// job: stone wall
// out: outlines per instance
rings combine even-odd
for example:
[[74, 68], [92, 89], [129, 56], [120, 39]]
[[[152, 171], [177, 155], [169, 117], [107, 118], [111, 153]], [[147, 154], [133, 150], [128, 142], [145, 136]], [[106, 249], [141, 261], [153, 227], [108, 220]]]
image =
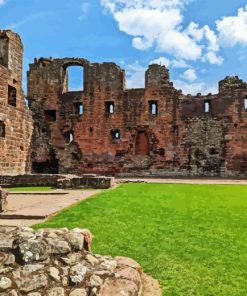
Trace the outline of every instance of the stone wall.
[[0, 31], [0, 173], [2, 174], [17, 173], [15, 174], [24, 173], [30, 169], [30, 147], [32, 132], [32, 117], [30, 112], [25, 105], [24, 100], [24, 96], [22, 88], [22, 64], [23, 46], [20, 37], [11, 31]]
[[[89, 252], [92, 237], [90, 231], [83, 229], [76, 229], [69, 231], [66, 229], [41, 229], [36, 232], [29, 228], [2, 228], [0, 230], [0, 291], [1, 295], [16, 296], [26, 295], [33, 296], [40, 296], [44, 295], [51, 296], [97, 296], [124, 295], [141, 296], [143, 284], [141, 268], [138, 263], [128, 258], [95, 255]], [[157, 295], [157, 289], [155, 294], [149, 293], [147, 296], [161, 295], [160, 290]]]
[[[184, 96], [181, 91], [175, 89], [169, 77], [169, 71], [164, 66], [156, 65], [150, 65], [145, 77], [145, 89], [125, 89], [125, 74], [123, 70], [113, 63], [91, 63], [84, 59], [42, 59], [37, 59], [30, 66], [28, 77], [28, 96], [35, 123], [33, 139], [32, 156], [33, 170], [37, 172], [51, 172], [51, 167], [58, 172], [97, 173], [125, 175], [202, 176], [228, 176], [243, 177], [247, 176], [247, 140], [246, 136], [247, 122], [247, 110], [245, 106], [245, 100], [247, 96], [247, 84], [237, 77], [227, 77], [219, 83], [219, 94], [203, 96], [199, 94], [195, 96]], [[84, 88], [80, 91], [69, 91], [67, 86], [68, 80], [68, 66], [78, 65], [84, 68]], [[53, 118], [46, 116], [49, 110], [53, 112]], [[79, 113], [79, 106], [83, 106], [83, 113]]]
[[[214, 95], [184, 96], [181, 91], [174, 88], [169, 76], [169, 71], [165, 66], [150, 65], [145, 75], [145, 88], [137, 89], [125, 89], [125, 71], [113, 63], [93, 63], [81, 58], [48, 59], [44, 58], [35, 59], [28, 73], [28, 98], [31, 111], [25, 106], [22, 88], [22, 55], [23, 47], [19, 36], [9, 30], [0, 32], [0, 174], [22, 174], [31, 172], [49, 174], [85, 174], [89, 173], [140, 176], [200, 176], [247, 177], [247, 84], [237, 77], [227, 77], [219, 83], [219, 93]], [[68, 70], [72, 65], [84, 68], [84, 85], [80, 91], [70, 91], [68, 87]]]
[[22, 175], [0, 175], [0, 185], [7, 187], [10, 186], [50, 186], [63, 189], [68, 188], [85, 188], [104, 189], [111, 188], [114, 184], [114, 178], [110, 177], [99, 176], [93, 175], [85, 175], [81, 176], [71, 175], [46, 174], [45, 174], [26, 174]]
[[7, 209], [7, 198], [8, 192], [0, 187], [0, 213], [6, 211]]

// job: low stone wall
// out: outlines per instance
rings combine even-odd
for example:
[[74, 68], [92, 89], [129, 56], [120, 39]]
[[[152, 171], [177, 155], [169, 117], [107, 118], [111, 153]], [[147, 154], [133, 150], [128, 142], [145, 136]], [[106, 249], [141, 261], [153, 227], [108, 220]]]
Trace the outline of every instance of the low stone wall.
[[0, 175], [0, 185], [8, 187], [9, 186], [52, 186], [56, 188], [85, 188], [104, 189], [111, 188], [114, 183], [114, 178], [94, 175], [84, 175], [80, 176], [72, 175], [47, 174], [26, 174], [24, 175]]
[[[89, 252], [92, 240], [91, 234], [88, 230], [82, 229], [76, 229], [69, 231], [66, 229], [42, 229], [35, 232], [30, 228], [12, 228], [2, 227], [0, 230], [0, 295], [16, 296], [20, 295], [39, 296], [43, 295], [52, 296], [118, 296], [122, 295], [137, 296], [142, 295], [142, 289], [143, 285], [141, 268], [138, 263], [129, 258], [94, 255]], [[152, 292], [144, 295], [159, 295]]]
[[0, 187], [0, 213], [6, 211], [7, 207], [7, 198], [8, 192]]

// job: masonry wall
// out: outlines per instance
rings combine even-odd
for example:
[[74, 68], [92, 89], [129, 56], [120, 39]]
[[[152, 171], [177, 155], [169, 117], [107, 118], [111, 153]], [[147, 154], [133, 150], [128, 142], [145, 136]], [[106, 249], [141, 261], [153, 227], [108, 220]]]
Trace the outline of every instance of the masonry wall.
[[31, 169], [30, 162], [30, 147], [32, 131], [32, 118], [31, 113], [24, 104], [24, 96], [22, 88], [22, 63], [23, 47], [20, 37], [16, 34], [10, 31], [0, 31], [0, 174], [21, 174]]
[[[36, 59], [30, 66], [28, 77], [28, 96], [35, 123], [34, 128], [32, 154], [32, 168], [34, 172], [42, 173], [46, 172], [67, 173], [97, 173], [141, 176], [139, 175], [180, 176], [247, 176], [247, 154], [246, 129], [247, 111], [245, 107], [245, 96], [247, 96], [247, 85], [237, 77], [228, 77], [219, 83], [219, 93], [215, 95], [184, 96], [181, 91], [175, 89], [169, 77], [169, 71], [164, 66], [156, 65], [151, 65], [146, 73], [146, 84], [144, 89], [125, 89], [125, 71], [113, 63], [91, 63], [84, 59]], [[67, 85], [68, 79], [67, 68], [74, 65], [78, 65], [84, 68], [84, 88], [80, 91], [68, 91]], [[79, 104], [83, 105], [83, 114], [79, 114]]]

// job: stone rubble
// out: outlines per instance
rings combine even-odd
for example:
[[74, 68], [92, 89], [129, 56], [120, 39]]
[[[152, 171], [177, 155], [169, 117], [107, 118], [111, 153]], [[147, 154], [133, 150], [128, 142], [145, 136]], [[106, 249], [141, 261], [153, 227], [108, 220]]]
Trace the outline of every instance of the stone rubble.
[[[53, 296], [140, 296], [142, 292], [143, 282], [142, 283], [143, 274], [140, 265], [130, 258], [94, 255], [88, 251], [91, 247], [92, 236], [89, 230], [83, 229], [79, 229], [69, 230], [65, 228], [61, 229], [41, 229], [37, 231], [27, 227], [18, 228], [16, 227], [0, 227], [0, 295], [5, 296], [20, 296], [24, 295], [33, 296], [43, 296], [41, 295]], [[152, 292], [144, 296], [153, 296]]]

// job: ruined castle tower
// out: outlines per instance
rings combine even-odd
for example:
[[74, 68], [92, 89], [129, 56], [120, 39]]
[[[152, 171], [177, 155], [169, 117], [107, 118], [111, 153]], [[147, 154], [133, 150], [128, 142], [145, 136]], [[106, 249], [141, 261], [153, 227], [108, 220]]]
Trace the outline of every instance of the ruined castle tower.
[[20, 37], [11, 31], [7, 30], [0, 30], [0, 174], [22, 174], [30, 170], [29, 156], [30, 154], [30, 146], [32, 131], [32, 122], [31, 111], [28, 110], [24, 102], [24, 96], [22, 88], [22, 74], [23, 46]]

